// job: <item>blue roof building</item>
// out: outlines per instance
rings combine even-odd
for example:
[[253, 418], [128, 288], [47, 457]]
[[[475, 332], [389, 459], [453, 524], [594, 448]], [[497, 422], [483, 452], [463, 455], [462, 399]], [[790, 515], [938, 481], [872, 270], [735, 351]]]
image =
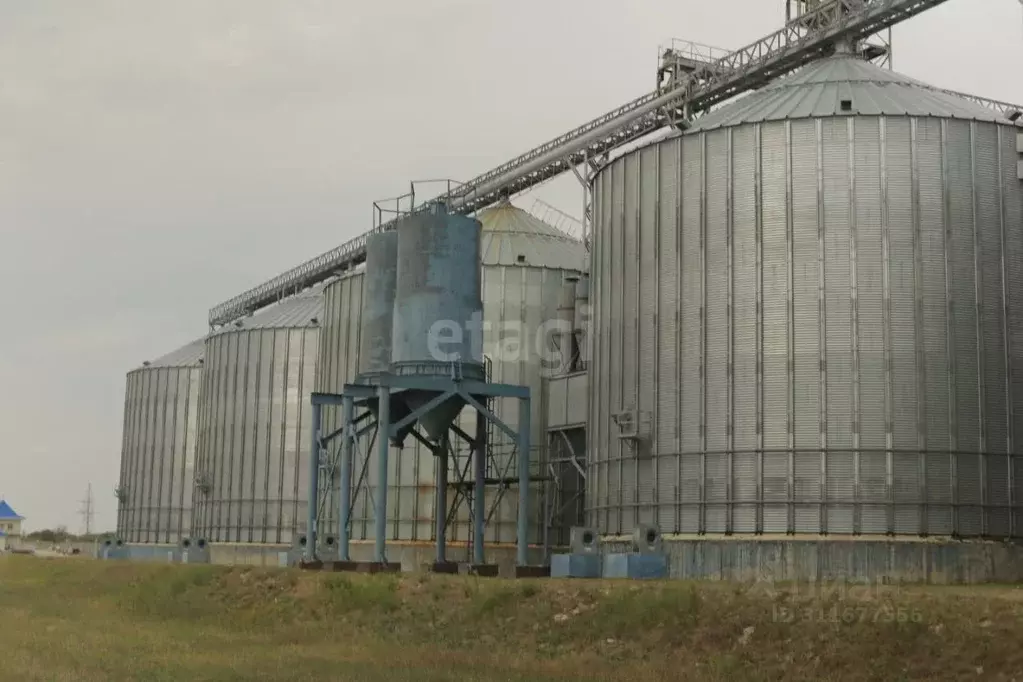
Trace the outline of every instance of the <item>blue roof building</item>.
[[22, 533], [22, 521], [25, 519], [13, 509], [8, 502], [4, 500], [0, 500], [0, 549], [8, 549], [17, 545]]
[[0, 500], [0, 520], [24, 520], [24, 517], [18, 515], [6, 500]]

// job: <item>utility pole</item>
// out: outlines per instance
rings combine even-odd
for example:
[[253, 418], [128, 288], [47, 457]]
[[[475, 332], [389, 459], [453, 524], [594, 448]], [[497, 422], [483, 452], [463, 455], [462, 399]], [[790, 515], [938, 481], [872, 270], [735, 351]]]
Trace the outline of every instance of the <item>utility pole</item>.
[[79, 513], [83, 517], [85, 530], [85, 535], [90, 535], [91, 533], [93, 516], [94, 516], [93, 500], [91, 481], [88, 485], [85, 499], [82, 501]]

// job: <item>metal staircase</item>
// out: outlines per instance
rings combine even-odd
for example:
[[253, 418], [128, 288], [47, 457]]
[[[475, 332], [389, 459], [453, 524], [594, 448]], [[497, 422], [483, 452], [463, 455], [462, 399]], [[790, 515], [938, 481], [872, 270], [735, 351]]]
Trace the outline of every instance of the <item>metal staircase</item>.
[[[582, 165], [587, 167], [627, 144], [669, 126], [684, 126], [692, 117], [730, 99], [830, 54], [838, 41], [863, 41], [948, 0], [832, 0], [818, 3], [775, 32], [747, 46], [669, 79], [667, 84], [555, 138], [439, 196], [455, 212], [470, 213], [527, 190]], [[220, 326], [334, 276], [365, 260], [366, 233], [211, 309], [209, 325]], [[1016, 106], [972, 96], [973, 101], [1000, 111], [1018, 111]], [[393, 228], [393, 221], [376, 226], [373, 232]]]

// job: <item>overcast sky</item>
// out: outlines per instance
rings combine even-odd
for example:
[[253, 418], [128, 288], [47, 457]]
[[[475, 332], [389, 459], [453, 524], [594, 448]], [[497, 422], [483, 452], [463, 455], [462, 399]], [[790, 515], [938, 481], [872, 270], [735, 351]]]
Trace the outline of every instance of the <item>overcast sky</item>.
[[[60, 524], [79, 529], [78, 504], [92, 481], [99, 528], [115, 525], [125, 372], [204, 334], [208, 308], [371, 227], [371, 200], [403, 193], [412, 179], [447, 177], [464, 180], [653, 88], [657, 46], [672, 36], [735, 48], [781, 26], [785, 0], [173, 0], [0, 0], [0, 426], [0, 491], [35, 529]], [[1023, 11], [1016, 0], [953, 0], [896, 30], [896, 69], [925, 81], [994, 98], [1023, 102]], [[560, 182], [537, 195], [576, 215], [580, 199], [570, 183]], [[537, 194], [519, 202], [528, 210]]]

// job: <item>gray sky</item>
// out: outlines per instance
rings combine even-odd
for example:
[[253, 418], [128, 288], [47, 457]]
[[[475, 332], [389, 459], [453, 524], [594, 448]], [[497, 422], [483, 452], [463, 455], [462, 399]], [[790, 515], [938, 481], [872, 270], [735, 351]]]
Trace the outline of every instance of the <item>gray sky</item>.
[[[411, 179], [446, 177], [464, 180], [653, 88], [657, 46], [673, 36], [733, 49], [781, 26], [784, 0], [377, 0], [370, 2], [318, 0], [0, 0], [0, 287], [0, 491], [34, 528], [63, 524], [80, 529], [77, 511], [88, 481], [93, 483], [99, 528], [115, 524], [125, 371], [204, 334], [207, 308], [371, 227], [371, 200], [401, 194]], [[1023, 11], [1016, 0], [953, 0], [896, 30], [896, 69], [932, 84], [1023, 103]], [[580, 198], [570, 182], [561, 180], [535, 194], [577, 215]]]

